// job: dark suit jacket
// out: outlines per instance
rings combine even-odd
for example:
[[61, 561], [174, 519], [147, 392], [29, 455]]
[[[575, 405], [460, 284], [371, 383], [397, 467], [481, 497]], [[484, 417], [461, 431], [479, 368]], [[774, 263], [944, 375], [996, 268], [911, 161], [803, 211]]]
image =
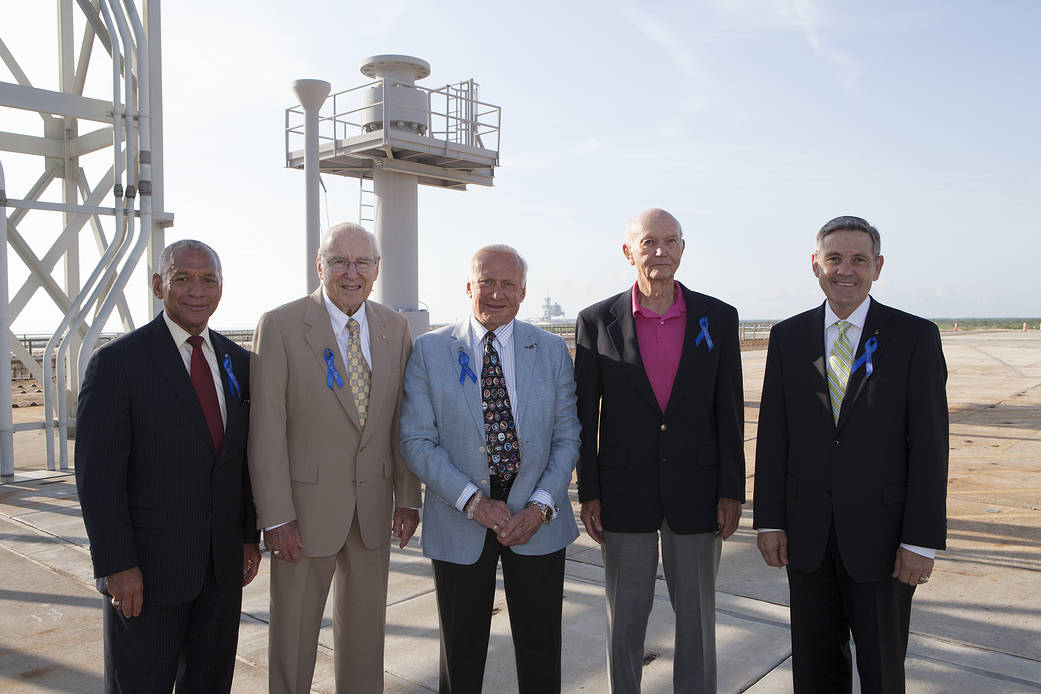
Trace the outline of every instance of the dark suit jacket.
[[[188, 603], [199, 593], [212, 555], [214, 572], [221, 591], [241, 590], [243, 543], [258, 541], [250, 482], [245, 459], [249, 402], [249, 353], [213, 330], [210, 334], [219, 364], [227, 412], [226, 437], [218, 457], [190, 377], [161, 314], [150, 323], [100, 348], [91, 358], [80, 390], [75, 457], [78, 492], [97, 578], [139, 565], [143, 574], [145, 603], [174, 605]], [[225, 354], [230, 355], [240, 394], [232, 395], [223, 363]]]
[[[631, 289], [585, 309], [579, 315], [576, 328], [576, 375], [579, 417], [582, 427], [578, 480], [580, 501], [600, 499], [604, 529], [615, 532], [652, 532], [661, 527], [663, 516], [675, 533], [715, 532], [717, 502], [720, 497], [744, 500], [743, 395], [736, 309], [712, 297], [691, 291], [681, 286], [686, 302], [686, 330], [681, 358], [667, 409], [662, 412], [646, 374], [640, 353], [632, 309]], [[702, 316], [707, 316], [713, 350], [704, 342], [696, 345]]]
[[948, 412], [945, 392], [946, 368], [937, 327], [931, 322], [872, 301], [856, 353], [858, 359], [868, 338], [878, 338], [870, 377], [863, 364], [850, 376], [837, 425], [832, 415], [827, 382], [827, 357], [824, 353], [824, 305], [777, 324], [771, 330], [758, 429], [754, 498], [754, 527], [787, 530], [790, 567], [811, 572], [820, 566], [833, 521], [840, 553], [848, 574], [857, 582], [878, 581], [890, 576], [899, 543], [942, 549], [945, 545], [946, 521], [945, 508], [948, 455]]

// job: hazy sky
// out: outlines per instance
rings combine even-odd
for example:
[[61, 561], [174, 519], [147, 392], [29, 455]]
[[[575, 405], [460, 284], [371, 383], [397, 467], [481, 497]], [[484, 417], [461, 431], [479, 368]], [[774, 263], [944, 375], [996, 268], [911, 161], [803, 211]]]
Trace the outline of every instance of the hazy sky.
[[[1041, 4], [1030, 0], [857, 2], [841, 0], [699, 0], [663, 3], [562, 2], [473, 3], [304, 1], [163, 2], [167, 207], [177, 218], [166, 239], [195, 237], [214, 245], [224, 259], [225, 291], [214, 327], [252, 327], [261, 312], [303, 294], [304, 174], [284, 168], [283, 109], [294, 104], [291, 81], [305, 76], [328, 80], [336, 91], [362, 84], [361, 59], [381, 52], [411, 54], [429, 61], [433, 74], [419, 84], [434, 87], [473, 77], [481, 86], [481, 98], [502, 107], [501, 163], [494, 186], [461, 192], [420, 188], [420, 297], [437, 323], [463, 318], [469, 308], [463, 289], [468, 257], [477, 246], [500, 241], [516, 246], [529, 262], [528, 295], [520, 317], [535, 317], [549, 295], [568, 315], [629, 285], [635, 276], [620, 252], [625, 221], [646, 207], [664, 207], [680, 218], [687, 241], [680, 281], [736, 305], [743, 318], [780, 318], [823, 300], [808, 264], [815, 231], [840, 213], [863, 216], [880, 228], [886, 263], [872, 294], [883, 302], [926, 316], [1037, 316], [1041, 311], [1041, 49]], [[56, 88], [54, 2], [41, 3], [4, 22], [0, 34], [37, 87]], [[332, 222], [357, 218], [357, 180], [324, 176]], [[57, 316], [38, 298], [14, 325], [17, 332], [52, 331]], [[39, 171], [22, 167], [23, 159], [3, 154], [10, 197], [23, 197]], [[0, 108], [0, 130], [39, 129], [39, 118]], [[109, 69], [97, 59], [87, 94], [108, 99]], [[24, 233], [41, 256], [59, 218], [53, 214], [34, 234]], [[145, 277], [130, 292], [139, 325], [144, 316]], [[17, 256], [11, 254], [12, 293], [20, 284]], [[0, 80], [14, 81], [1, 63]]]

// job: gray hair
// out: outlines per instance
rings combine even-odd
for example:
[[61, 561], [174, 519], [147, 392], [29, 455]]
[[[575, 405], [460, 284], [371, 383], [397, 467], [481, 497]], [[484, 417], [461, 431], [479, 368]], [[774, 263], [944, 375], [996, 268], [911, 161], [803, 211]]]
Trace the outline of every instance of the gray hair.
[[374, 257], [379, 258], [380, 256], [377, 241], [375, 235], [359, 224], [348, 222], [344, 222], [332, 226], [328, 229], [322, 238], [319, 250], [319, 255], [323, 256], [335, 237], [345, 233], [359, 234], [365, 236], [368, 240], [371, 246]]
[[880, 234], [877, 229], [862, 218], [854, 216], [839, 216], [827, 222], [819, 231], [816, 236], [816, 249], [819, 253], [824, 238], [834, 232], [847, 230], [864, 232], [870, 236], [873, 256], [877, 259], [880, 254], [881, 250]]
[[484, 255], [492, 253], [499, 253], [511, 255], [515, 258], [521, 269], [521, 286], [526, 287], [527, 263], [517, 250], [510, 246], [505, 244], [493, 244], [478, 249], [471, 258], [469, 274], [469, 279], [473, 280], [477, 279], [476, 275], [478, 260]]
[[663, 209], [657, 208], [651, 208], [640, 213], [631, 219], [626, 225], [624, 243], [631, 248], [633, 240], [639, 230], [651, 224], [664, 222], [665, 223], [674, 224], [679, 233], [681, 239], [683, 235], [682, 227], [677, 219], [670, 213]]
[[165, 247], [160, 254], [158, 265], [156, 272], [161, 277], [165, 279], [173, 265], [173, 256], [176, 251], [181, 250], [188, 250], [208, 252], [214, 259], [215, 266], [218, 279], [222, 282], [222, 268], [220, 258], [214, 249], [208, 245], [200, 241], [192, 239], [182, 239], [174, 242]]

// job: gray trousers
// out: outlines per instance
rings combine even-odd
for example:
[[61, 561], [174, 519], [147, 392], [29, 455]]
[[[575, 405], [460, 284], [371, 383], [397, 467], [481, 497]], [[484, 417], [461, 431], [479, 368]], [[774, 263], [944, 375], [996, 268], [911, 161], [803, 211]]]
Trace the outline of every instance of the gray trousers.
[[[716, 692], [715, 585], [722, 545], [720, 537], [713, 533], [693, 534], [674, 534], [664, 520], [660, 530], [662, 561], [671, 603], [676, 617], [673, 678], [675, 694], [710, 694]], [[607, 649], [610, 691], [614, 694], [639, 694], [646, 630], [653, 603], [658, 561], [658, 533], [625, 533], [605, 532], [602, 548], [605, 569], [608, 631]]]

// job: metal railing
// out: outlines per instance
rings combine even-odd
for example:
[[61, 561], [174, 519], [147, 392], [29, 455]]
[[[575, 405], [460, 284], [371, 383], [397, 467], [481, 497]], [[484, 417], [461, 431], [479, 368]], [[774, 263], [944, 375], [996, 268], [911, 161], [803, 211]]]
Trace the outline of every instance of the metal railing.
[[[428, 136], [442, 142], [473, 147], [498, 153], [501, 122], [501, 107], [478, 100], [479, 85], [471, 80], [432, 89], [416, 85], [408, 85], [389, 79], [378, 79], [353, 88], [331, 94], [320, 109], [319, 124], [319, 142], [331, 144], [333, 155], [339, 154], [344, 140], [366, 132], [366, 114], [381, 113], [384, 144], [389, 141], [391, 124], [402, 119], [391, 115], [402, 111], [415, 114], [417, 123], [429, 123]], [[304, 108], [298, 105], [285, 109], [285, 140], [286, 166], [291, 165], [292, 140], [304, 137]], [[424, 108], [387, 98], [395, 93], [392, 87], [405, 87], [428, 94], [430, 108]], [[366, 100], [372, 88], [379, 88], [382, 99]]]

